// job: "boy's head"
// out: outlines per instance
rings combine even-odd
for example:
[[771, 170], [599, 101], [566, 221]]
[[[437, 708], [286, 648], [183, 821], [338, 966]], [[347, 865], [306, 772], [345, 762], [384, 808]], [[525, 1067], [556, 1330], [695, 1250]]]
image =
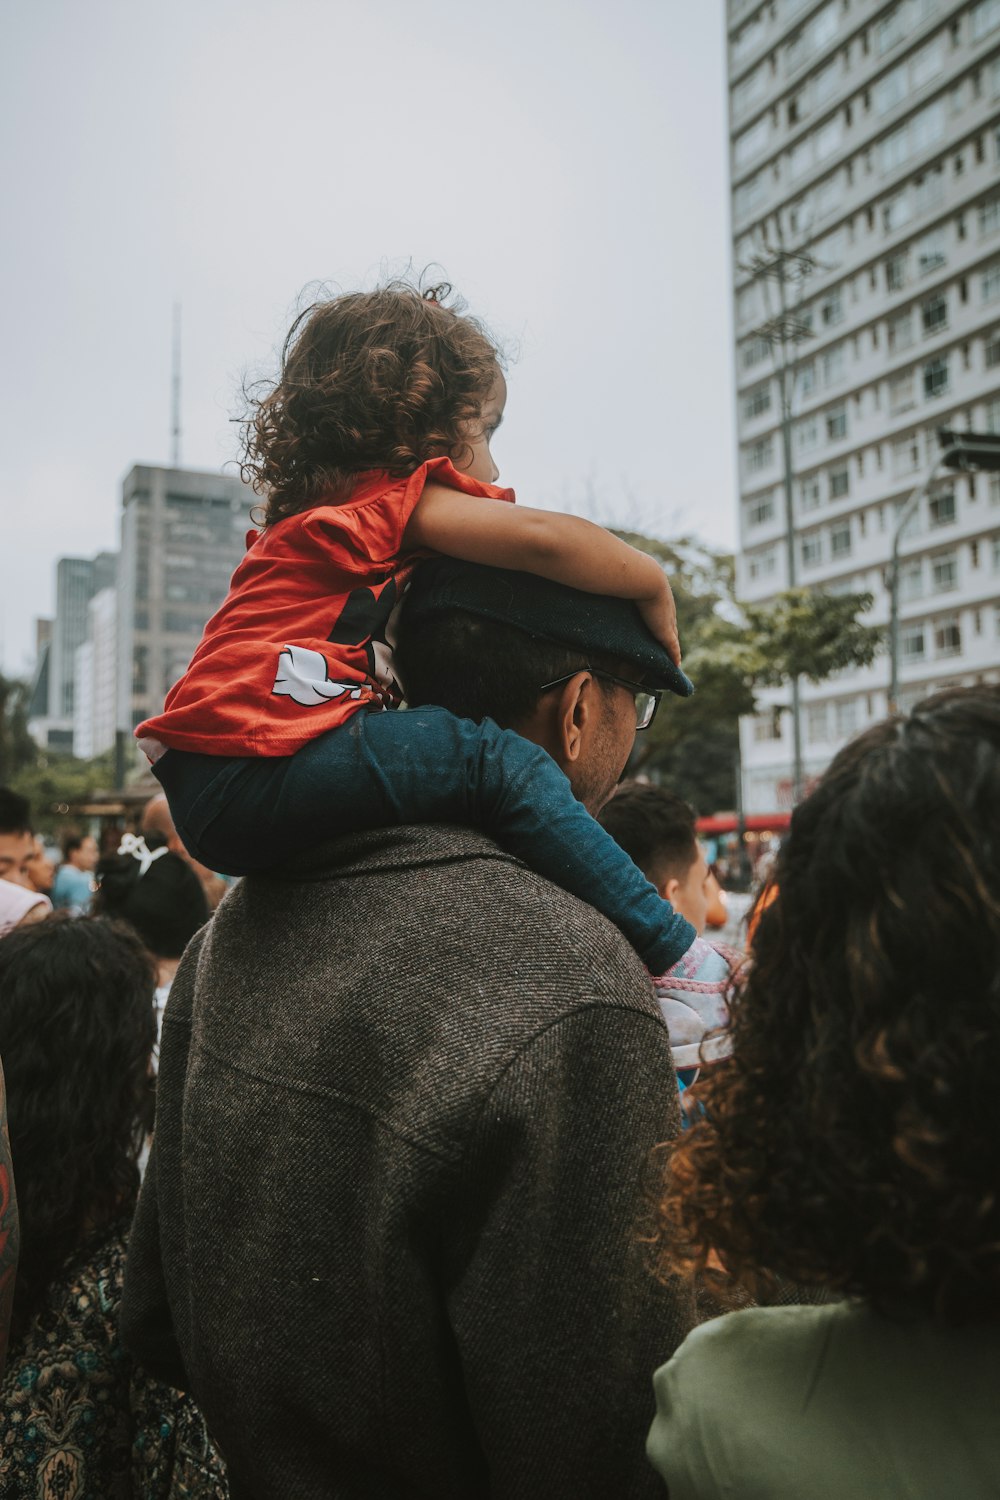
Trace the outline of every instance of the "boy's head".
[[625, 782], [598, 815], [600, 823], [642, 871], [665, 899], [701, 933], [705, 928], [708, 903], [707, 881], [709, 872], [705, 855], [697, 840], [694, 811], [683, 799], [662, 788], [637, 782]]
[[261, 400], [254, 400], [245, 428], [244, 475], [266, 499], [265, 523], [270, 525], [326, 498], [335, 502], [349, 494], [358, 474], [374, 470], [405, 477], [431, 456], [448, 455], [462, 469], [475, 460], [472, 450], [485, 425], [495, 425], [502, 402], [498, 347], [480, 323], [444, 303], [451, 290], [447, 285], [423, 290], [404, 282], [392, 282], [374, 291], [349, 293], [315, 302], [296, 318], [285, 341], [279, 382]]
[[24, 868], [33, 854], [34, 838], [31, 827], [30, 806], [25, 798], [8, 788], [0, 787], [0, 878], [26, 886], [31, 886]]

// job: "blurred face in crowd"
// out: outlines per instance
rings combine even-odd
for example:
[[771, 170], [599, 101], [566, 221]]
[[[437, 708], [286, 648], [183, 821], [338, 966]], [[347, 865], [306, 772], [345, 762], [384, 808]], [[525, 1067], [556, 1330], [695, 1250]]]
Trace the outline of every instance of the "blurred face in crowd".
[[95, 869], [99, 853], [96, 841], [93, 837], [88, 835], [82, 841], [79, 847], [69, 853], [68, 862], [81, 871], [90, 872]]
[[677, 913], [686, 918], [700, 935], [705, 929], [710, 895], [710, 881], [708, 864], [704, 850], [699, 843], [696, 857], [683, 878], [672, 878], [666, 881], [661, 888], [661, 893], [671, 904]]
[[0, 833], [0, 878], [29, 888], [34, 889], [26, 869], [34, 853], [34, 836], [28, 831], [11, 833]]
[[25, 872], [32, 887], [41, 894], [50, 895], [55, 876], [55, 867], [45, 854], [42, 841], [39, 836], [35, 836], [32, 853], [25, 866]]

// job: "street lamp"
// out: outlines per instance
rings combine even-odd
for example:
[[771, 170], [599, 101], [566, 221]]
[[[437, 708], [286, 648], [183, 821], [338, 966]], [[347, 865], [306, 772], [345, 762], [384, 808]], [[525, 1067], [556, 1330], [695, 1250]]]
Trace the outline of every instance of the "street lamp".
[[920, 503], [928, 494], [943, 470], [966, 472], [1000, 472], [1000, 434], [968, 432], [939, 427], [937, 435], [941, 450], [928, 475], [912, 494], [900, 513], [894, 532], [888, 578], [890, 601], [890, 663], [889, 713], [898, 712], [899, 594], [900, 543], [903, 531]]

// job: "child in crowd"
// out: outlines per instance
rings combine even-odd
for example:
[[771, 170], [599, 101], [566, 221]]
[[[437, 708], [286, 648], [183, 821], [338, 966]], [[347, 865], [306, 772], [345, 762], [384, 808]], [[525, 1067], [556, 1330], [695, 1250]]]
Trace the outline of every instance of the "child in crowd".
[[742, 956], [735, 948], [702, 939], [711, 897], [711, 877], [704, 852], [697, 838], [694, 811], [683, 799], [661, 787], [637, 782], [624, 783], [600, 814], [600, 822], [680, 916], [685, 916], [699, 934], [692, 946], [666, 973], [654, 978], [654, 989], [670, 1034], [674, 1061], [682, 1087], [692, 1083], [701, 1064], [727, 1055], [729, 1043], [724, 1031], [729, 1021], [727, 997], [733, 975], [742, 962]]
[[[673, 596], [656, 561], [586, 520], [513, 506], [513, 491], [499, 488], [490, 442], [502, 419], [506, 390], [496, 345], [478, 323], [445, 304], [448, 287], [427, 292], [397, 282], [373, 292], [345, 294], [312, 306], [295, 321], [286, 341], [279, 382], [257, 405], [247, 430], [245, 471], [266, 500], [263, 522], [183, 677], [170, 689], [162, 713], [140, 725], [136, 734], [166, 792], [178, 831], [192, 856], [230, 875], [269, 868], [329, 836], [406, 821], [477, 820], [534, 868], [605, 912], [625, 933], [654, 973], [667, 969], [688, 949], [695, 935], [574, 798], [563, 772], [541, 748], [488, 720], [476, 725], [435, 708], [394, 714], [404, 692], [393, 672], [394, 613], [416, 562], [427, 552], [532, 573], [584, 591], [633, 600], [662, 649], [671, 690], [684, 697], [694, 689], [680, 670]], [[581, 661], [576, 671], [619, 686], [622, 680]], [[651, 696], [641, 683], [624, 683], [636, 695]]]

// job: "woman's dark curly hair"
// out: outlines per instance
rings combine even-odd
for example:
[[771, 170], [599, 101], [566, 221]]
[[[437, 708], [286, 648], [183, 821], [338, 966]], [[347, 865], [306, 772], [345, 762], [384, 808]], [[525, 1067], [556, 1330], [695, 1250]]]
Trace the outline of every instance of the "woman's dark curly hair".
[[878, 724], [840, 751], [813, 794], [797, 808], [774, 872], [779, 895], [760, 920], [745, 988], [733, 998], [733, 1058], [711, 1070], [696, 1090], [705, 1114], [667, 1153], [668, 1177], [656, 1244], [662, 1271], [703, 1269], [714, 1254], [739, 1278], [763, 1271], [861, 1296], [885, 1312], [924, 1312], [955, 1323], [1000, 1319], [1000, 785], [1000, 687], [945, 691], [922, 702], [909, 717]]
[[497, 344], [480, 323], [464, 314], [461, 305], [444, 305], [452, 289], [446, 284], [424, 290], [395, 280], [374, 291], [350, 293], [315, 302], [297, 317], [285, 339], [279, 381], [261, 400], [253, 400], [244, 428], [243, 476], [266, 501], [263, 524], [270, 525], [321, 502], [336, 503], [348, 496], [359, 472], [380, 471], [403, 478], [434, 455], [460, 456], [466, 441], [467, 424], [476, 421], [494, 385], [501, 357]]
[[102, 918], [78, 919], [57, 916], [43, 923], [20, 928], [0, 940], [0, 1049], [6, 1078], [9, 1130], [20, 1218], [21, 1246], [14, 1301], [13, 1337], [22, 1335], [64, 1262], [90, 1239], [133, 1209], [139, 1183], [138, 1156], [152, 1124], [154, 1089], [149, 1062], [156, 1032], [153, 999], [155, 975], [151, 959], [132, 930]]

